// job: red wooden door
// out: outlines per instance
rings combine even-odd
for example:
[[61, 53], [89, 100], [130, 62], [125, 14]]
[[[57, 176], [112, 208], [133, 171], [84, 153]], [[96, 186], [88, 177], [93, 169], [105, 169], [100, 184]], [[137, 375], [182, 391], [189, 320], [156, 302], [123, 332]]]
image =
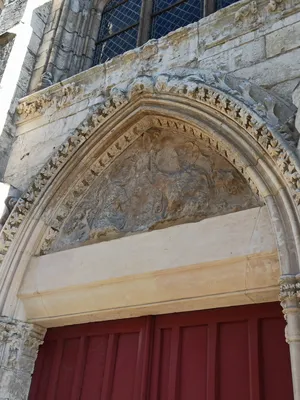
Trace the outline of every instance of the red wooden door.
[[288, 347], [284, 338], [284, 322], [279, 304], [275, 303], [176, 314], [57, 328], [48, 330], [44, 344], [41, 348], [36, 365], [30, 395], [30, 400], [184, 400], [274, 400], [293, 400]]
[[237, 399], [250, 400], [293, 400], [288, 346], [285, 342], [284, 333], [285, 322], [282, 316], [279, 304], [263, 304], [252, 306], [245, 306], [196, 312], [158, 316], [155, 323], [150, 400], [233, 400]]
[[35, 369], [29, 398], [37, 400], [103, 400], [142, 400], [142, 392], [145, 388], [145, 382], [148, 352], [148, 330], [147, 317], [123, 321], [117, 321], [79, 325], [53, 329], [48, 329], [44, 344], [40, 350]]

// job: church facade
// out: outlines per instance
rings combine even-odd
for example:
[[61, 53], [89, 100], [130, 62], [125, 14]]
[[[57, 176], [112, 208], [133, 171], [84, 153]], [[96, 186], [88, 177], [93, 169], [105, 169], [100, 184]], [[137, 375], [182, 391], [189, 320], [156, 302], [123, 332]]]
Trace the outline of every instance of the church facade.
[[300, 106], [300, 4], [297, 0], [204, 0], [17, 0], [0, 3], [0, 178], [8, 191], [0, 225], [0, 398], [14, 400], [26, 399], [137, 400], [215, 400], [242, 399], [257, 400], [300, 400], [300, 162], [299, 158]]

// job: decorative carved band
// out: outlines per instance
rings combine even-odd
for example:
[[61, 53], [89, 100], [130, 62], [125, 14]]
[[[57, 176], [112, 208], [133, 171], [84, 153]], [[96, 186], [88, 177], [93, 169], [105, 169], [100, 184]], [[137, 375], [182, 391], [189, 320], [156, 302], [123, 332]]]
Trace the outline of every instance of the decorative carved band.
[[[17, 114], [24, 119], [36, 117], [44, 114], [46, 110], [53, 106], [58, 110], [68, 105], [78, 96], [83, 94], [83, 88], [80, 84], [72, 83], [64, 86], [57, 92], [51, 94], [43, 93], [37, 96], [34, 100], [29, 102], [25, 101], [21, 102], [17, 108]], [[51, 74], [47, 73], [43, 77], [43, 83], [44, 83], [51, 78]]]
[[[143, 76], [136, 78], [128, 87], [115, 87], [111, 89], [110, 95], [86, 121], [81, 124], [67, 140], [63, 143], [36, 177], [28, 190], [19, 200], [3, 229], [0, 244], [0, 262], [4, 257], [19, 227], [27, 214], [55, 176], [83, 143], [110, 118], [114, 116], [118, 111], [132, 100], [162, 94], [174, 97], [183, 97], [192, 102], [201, 103], [215, 110], [219, 113], [234, 121], [255, 140], [274, 162], [284, 178], [294, 197], [296, 204], [300, 205], [300, 170], [297, 157], [293, 153], [298, 137], [289, 129], [288, 120], [292, 115], [284, 103], [278, 107], [277, 100], [266, 92], [244, 80], [240, 80], [226, 75], [202, 73], [189, 73], [185, 72], [176, 75], [162, 74], [155, 77]], [[99, 168], [105, 168], [113, 157], [111, 153], [106, 152], [100, 160]], [[131, 139], [125, 136], [119, 139], [130, 144]], [[115, 151], [119, 152], [120, 141], [115, 144]], [[80, 186], [85, 186], [87, 182], [83, 181]], [[127, 147], [124, 142], [121, 147]], [[139, 136], [138, 132], [132, 134]]]
[[280, 278], [280, 300], [282, 301], [298, 299], [299, 299], [300, 302], [300, 275], [285, 275]]

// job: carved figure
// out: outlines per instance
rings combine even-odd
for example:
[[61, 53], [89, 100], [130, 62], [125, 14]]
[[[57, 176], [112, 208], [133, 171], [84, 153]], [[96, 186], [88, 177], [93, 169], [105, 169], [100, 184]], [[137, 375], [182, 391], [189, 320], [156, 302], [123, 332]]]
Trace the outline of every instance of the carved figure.
[[71, 214], [60, 231], [61, 232], [53, 246], [53, 250], [59, 250], [82, 243], [109, 239], [136, 232], [151, 230], [176, 224], [199, 220], [211, 216], [235, 211], [257, 205], [257, 201], [245, 181], [229, 163], [211, 149], [200, 143], [193, 136], [189, 137], [161, 129], [151, 128], [138, 139], [101, 175], [92, 184], [87, 193]]

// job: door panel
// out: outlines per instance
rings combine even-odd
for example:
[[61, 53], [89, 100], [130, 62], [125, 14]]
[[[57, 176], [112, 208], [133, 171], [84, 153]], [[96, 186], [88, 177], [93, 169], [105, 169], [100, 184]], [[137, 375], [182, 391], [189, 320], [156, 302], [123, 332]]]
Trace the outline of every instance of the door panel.
[[292, 386], [288, 384], [291, 378], [290, 363], [289, 353], [286, 351], [287, 345], [285, 341], [284, 331], [285, 323], [283, 318], [271, 318], [260, 320], [260, 362], [263, 379], [262, 380], [262, 387], [263, 399], [282, 399], [284, 398], [293, 399]]
[[217, 380], [218, 395], [220, 400], [226, 400], [234, 398], [248, 400], [250, 400], [249, 363], [250, 353], [253, 349], [249, 347], [248, 321], [238, 321], [236, 322], [230, 322], [220, 323], [218, 329], [217, 356]]
[[284, 333], [285, 324], [279, 304], [275, 303], [158, 316], [49, 329], [37, 360], [29, 400], [210, 400], [230, 400], [234, 399], [255, 400], [293, 400], [290, 365], [288, 346], [285, 342]]
[[207, 368], [208, 354], [207, 350], [208, 340], [208, 330], [207, 326], [192, 326], [190, 327], [185, 327], [181, 328], [180, 343], [180, 353], [178, 369], [178, 400], [191, 399], [189, 400], [207, 399]]

